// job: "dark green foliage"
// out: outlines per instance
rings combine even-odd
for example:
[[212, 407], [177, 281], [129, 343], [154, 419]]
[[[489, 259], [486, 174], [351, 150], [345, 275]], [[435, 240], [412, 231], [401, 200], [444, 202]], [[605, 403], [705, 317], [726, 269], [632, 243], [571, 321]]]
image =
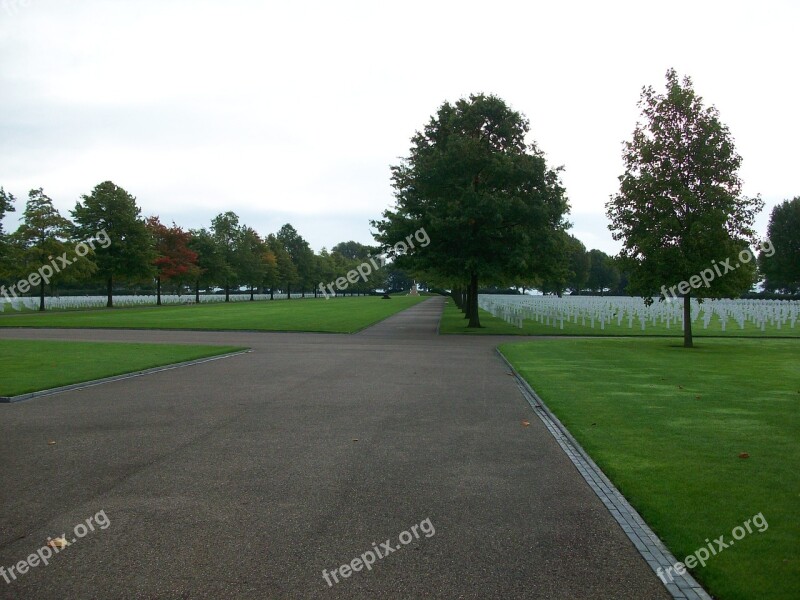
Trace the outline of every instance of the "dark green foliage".
[[568, 207], [558, 170], [549, 168], [542, 152], [533, 144], [527, 145], [528, 120], [496, 96], [480, 94], [442, 105], [423, 130], [413, 135], [409, 157], [392, 168], [392, 184], [395, 190], [396, 208], [383, 212], [383, 220], [371, 222], [376, 229], [375, 238], [390, 256], [395, 256], [394, 246], [422, 229], [430, 241], [427, 246], [397, 257], [396, 266], [433, 284], [454, 289], [462, 288], [465, 308], [471, 327], [480, 327], [477, 306], [479, 283], [498, 284], [552, 277], [563, 254], [560, 250]]
[[759, 264], [761, 271], [766, 278], [764, 284], [765, 290], [796, 294], [800, 292], [800, 197], [796, 197], [774, 207], [771, 214], [768, 229], [768, 238], [773, 250], [767, 248], [760, 253]]
[[[741, 163], [728, 128], [720, 122], [718, 112], [714, 107], [704, 107], [702, 100], [694, 91], [689, 77], [680, 81], [674, 69], [666, 74], [666, 92], [660, 95], [651, 87], [644, 88], [639, 104], [644, 122], [637, 124], [632, 140], [624, 144], [625, 173], [620, 177], [620, 190], [606, 205], [614, 238], [625, 242], [621, 254], [623, 268], [630, 273], [629, 291], [649, 298], [660, 293], [662, 289], [688, 280], [717, 261], [733, 257], [754, 240], [753, 220], [763, 205], [761, 198], [743, 198], [738, 173]], [[753, 283], [754, 273], [751, 263], [715, 279], [708, 287], [695, 288], [683, 295], [685, 310], [689, 310], [689, 297], [721, 297], [735, 295], [747, 290]], [[692, 346], [690, 319], [686, 319], [685, 346]]]
[[151, 239], [136, 203], [136, 199], [126, 191], [108, 180], [96, 186], [90, 195], [82, 196], [83, 202], [78, 202], [72, 213], [76, 224], [75, 231], [76, 237], [82, 240], [92, 238], [100, 231], [105, 231], [111, 241], [107, 247], [96, 246], [94, 260], [97, 266], [97, 273], [107, 284], [108, 307], [113, 306], [113, 281], [118, 278], [131, 280], [152, 277], [154, 273], [152, 262], [155, 257]]

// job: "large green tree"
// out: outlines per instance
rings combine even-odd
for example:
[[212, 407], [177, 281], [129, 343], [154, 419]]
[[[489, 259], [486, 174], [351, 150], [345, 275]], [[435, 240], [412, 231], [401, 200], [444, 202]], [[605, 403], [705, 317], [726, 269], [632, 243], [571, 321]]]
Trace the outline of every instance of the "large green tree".
[[[296, 272], [296, 280], [299, 284], [301, 288], [301, 294], [304, 298], [305, 291], [310, 284], [312, 286], [316, 284], [313, 280], [315, 269], [313, 258], [313, 252], [307, 242], [296, 230], [292, 225], [287, 223], [280, 228], [276, 235], [276, 239], [281, 243], [284, 249], [290, 256]], [[288, 277], [286, 281], [287, 287], [287, 299], [290, 299], [291, 287], [292, 280]]]
[[800, 197], [796, 197], [774, 207], [771, 213], [768, 228], [768, 238], [772, 248], [766, 248], [760, 253], [759, 260], [760, 269], [765, 277], [764, 287], [768, 291], [781, 291], [789, 293], [800, 293]]
[[138, 279], [152, 276], [154, 271], [152, 261], [155, 256], [150, 235], [142, 218], [135, 197], [109, 180], [97, 185], [90, 195], [83, 195], [82, 199], [71, 213], [76, 224], [75, 235], [82, 239], [93, 238], [99, 231], [105, 231], [111, 242], [105, 247], [99, 246], [95, 247], [95, 260], [98, 275], [105, 281], [107, 289], [107, 307], [113, 307], [113, 285], [116, 278], [129, 279]]
[[267, 248], [257, 232], [252, 228], [247, 226], [242, 228], [237, 247], [237, 269], [241, 282], [249, 287], [250, 293], [250, 301], [254, 300], [255, 289], [263, 283], [267, 274], [266, 270], [267, 266], [264, 254]]
[[[606, 205], [613, 238], [624, 243], [620, 256], [624, 269], [630, 272], [629, 291], [645, 296], [647, 300], [676, 284], [683, 299], [684, 321], [684, 346], [692, 347], [691, 297], [719, 297], [738, 294], [751, 286], [754, 271], [747, 265], [732, 269], [698, 285], [693, 277], [710, 268], [713, 261], [722, 261], [735, 256], [754, 241], [753, 221], [763, 204], [761, 197], [749, 198], [742, 196], [742, 184], [738, 174], [741, 162], [729, 130], [720, 120], [717, 108], [704, 106], [688, 77], [681, 80], [672, 68], [666, 75], [666, 92], [658, 93], [651, 87], [644, 88], [638, 104], [643, 120], [636, 127], [631, 141], [625, 142], [623, 156], [625, 170], [620, 178], [620, 190]], [[692, 282], [688, 288], [682, 282]]]
[[620, 279], [620, 273], [614, 262], [612, 257], [598, 249], [593, 249], [588, 252], [589, 262], [589, 269], [586, 281], [586, 285], [590, 290], [598, 292], [603, 295], [606, 289], [614, 290], [618, 284]]
[[[292, 285], [298, 281], [298, 271], [292, 259], [283, 242], [277, 238], [276, 234], [269, 234], [267, 238], [267, 246], [275, 256], [277, 272], [277, 280], [280, 285], [286, 285], [287, 300], [291, 298], [287, 295], [290, 294]], [[272, 287], [271, 289], [271, 299], [273, 296]]]
[[[378, 231], [373, 235], [388, 255], [396, 257], [394, 268], [405, 269], [433, 284], [467, 290], [465, 311], [471, 327], [480, 327], [478, 304], [479, 283], [496, 284], [550, 277], [557, 261], [562, 259], [564, 218], [568, 205], [557, 169], [548, 168], [543, 152], [525, 140], [530, 128], [528, 120], [496, 96], [480, 94], [442, 105], [422, 130], [412, 137], [410, 155], [398, 165], [392, 167], [392, 180], [396, 201], [395, 208], [383, 212], [383, 220], [371, 222]], [[413, 237], [421, 230], [426, 234], [422, 239]], [[428, 243], [422, 248], [424, 237]]]
[[60, 276], [62, 280], [72, 272], [72, 279], [76, 279], [78, 275], [86, 275], [96, 270], [94, 264], [89, 257], [71, 257], [69, 268], [62, 272], [56, 272], [52, 265], [53, 257], [61, 257], [72, 253], [70, 241], [74, 225], [70, 220], [62, 216], [54, 206], [51, 198], [44, 194], [43, 188], [30, 190], [20, 226], [12, 237], [20, 249], [20, 260], [18, 266], [21, 275], [37, 272], [39, 281], [39, 311], [45, 311], [45, 286]]
[[195, 302], [200, 304], [200, 287], [211, 290], [216, 283], [224, 278], [224, 274], [226, 267], [224, 259], [212, 233], [204, 228], [190, 230], [190, 238], [188, 242], [188, 247], [197, 254], [197, 269], [194, 274], [195, 292]]
[[238, 287], [237, 252], [241, 236], [241, 229], [239, 225], [239, 217], [231, 210], [216, 216], [212, 221], [211, 232], [217, 248], [217, 254], [220, 264], [217, 274], [219, 278], [217, 282], [225, 291], [225, 302], [229, 302], [231, 287]]
[[274, 292], [275, 286], [279, 284], [280, 280], [280, 276], [277, 257], [275, 253], [271, 248], [266, 240], [262, 242], [262, 252], [261, 257], [263, 278], [262, 285], [270, 290], [270, 299], [274, 301]]
[[0, 186], [0, 277], [5, 277], [8, 273], [8, 269], [10, 266], [10, 252], [11, 248], [7, 234], [3, 228], [3, 220], [7, 213], [15, 211], [14, 203], [16, 199], [13, 194], [7, 192]]
[[574, 293], [579, 291], [585, 287], [589, 272], [589, 256], [583, 243], [573, 236], [564, 232], [562, 245], [553, 250], [557, 252], [559, 251], [563, 254], [560, 260], [555, 261], [555, 265], [548, 277], [534, 282], [532, 286], [529, 282], [525, 282], [525, 287], [537, 287], [544, 293], [555, 293], [560, 297], [567, 288]]
[[340, 254], [346, 258], [352, 260], [357, 260], [361, 262], [369, 258], [370, 256], [378, 253], [378, 249], [351, 240], [346, 242], [341, 242], [332, 247], [331, 252], [335, 252]]
[[590, 262], [590, 257], [584, 244], [579, 240], [573, 236], [569, 236], [568, 247], [568, 255], [569, 273], [566, 287], [574, 293], [579, 293], [586, 285], [589, 276]]

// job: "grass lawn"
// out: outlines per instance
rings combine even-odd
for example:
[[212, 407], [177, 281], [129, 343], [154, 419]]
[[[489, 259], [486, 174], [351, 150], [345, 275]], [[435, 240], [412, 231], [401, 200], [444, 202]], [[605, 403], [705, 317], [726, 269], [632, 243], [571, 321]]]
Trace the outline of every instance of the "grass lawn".
[[[468, 329], [463, 313], [455, 306], [452, 299], [448, 299], [440, 326], [440, 333], [448, 334], [498, 335], [594, 336], [602, 337], [615, 336], [633, 336], [637, 337], [656, 336], [666, 336], [683, 337], [682, 326], [673, 324], [669, 329], [660, 323], [654, 326], [649, 323], [643, 332], [637, 321], [632, 328], [628, 328], [626, 320], [619, 326], [614, 322], [605, 324], [604, 329], [600, 330], [599, 323], [595, 323], [595, 328], [590, 328], [588, 320], [586, 326], [582, 325], [580, 320], [576, 323], [564, 323], [564, 329], [533, 321], [524, 321], [521, 329], [481, 309], [480, 314], [481, 329]], [[708, 329], [703, 329], [702, 321], [693, 322], [693, 336], [698, 337], [775, 337], [800, 338], [800, 327], [790, 328], [785, 326], [781, 329], [768, 325], [764, 332], [751, 323], [746, 323], [744, 329], [728, 324], [726, 331], [722, 331], [716, 318], [709, 325]]]
[[238, 347], [171, 344], [109, 343], [26, 340], [0, 340], [0, 396], [12, 396], [107, 377], [180, 362], [214, 356], [244, 349]]
[[324, 299], [305, 299], [206, 304], [182, 306], [171, 306], [34, 313], [5, 313], [0, 316], [0, 327], [110, 328], [231, 330], [294, 331], [353, 333], [424, 300], [420, 297], [401, 296], [386, 300], [373, 296]]
[[793, 340], [701, 339], [696, 349], [684, 349], [676, 339], [572, 339], [564, 338], [502, 345], [501, 350], [680, 560], [722, 535], [730, 542], [733, 528], [761, 512], [769, 525], [765, 532], [748, 534], [692, 572], [714, 596], [724, 600], [796, 598], [800, 585], [800, 447], [800, 342]]

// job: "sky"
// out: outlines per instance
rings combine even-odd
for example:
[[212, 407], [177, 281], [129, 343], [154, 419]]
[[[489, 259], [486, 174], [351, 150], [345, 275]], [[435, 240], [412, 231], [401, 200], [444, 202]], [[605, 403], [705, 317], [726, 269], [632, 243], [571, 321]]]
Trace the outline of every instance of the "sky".
[[207, 226], [215, 215], [230, 210], [264, 236], [290, 222], [316, 251], [349, 240], [372, 243], [369, 223], [393, 204], [389, 167], [408, 154], [411, 139], [442, 103], [480, 92], [498, 95], [531, 121], [530, 138], [544, 151], [551, 166], [564, 166], [562, 179], [570, 200], [572, 233], [588, 247], [616, 253], [621, 245], [612, 239], [603, 205], [618, 188], [623, 141], [630, 139], [639, 115], [637, 102], [644, 85], [663, 90], [668, 67], [692, 78], [696, 92], [718, 109], [744, 161], [740, 172], [746, 196], [761, 194], [767, 206], [757, 220], [757, 231], [765, 236], [770, 209], [777, 203], [800, 194], [796, 173], [800, 132], [796, 101], [800, 94], [796, 26], [800, 19], [800, 3], [788, 1], [556, 2], [406, 0], [402, 2], [199, 0], [0, 0], [0, 186], [17, 197], [17, 212], [5, 217], [5, 228], [14, 230], [30, 189], [42, 187], [64, 216], [97, 184], [109, 179], [135, 196], [144, 216], [154, 215], [188, 229]]

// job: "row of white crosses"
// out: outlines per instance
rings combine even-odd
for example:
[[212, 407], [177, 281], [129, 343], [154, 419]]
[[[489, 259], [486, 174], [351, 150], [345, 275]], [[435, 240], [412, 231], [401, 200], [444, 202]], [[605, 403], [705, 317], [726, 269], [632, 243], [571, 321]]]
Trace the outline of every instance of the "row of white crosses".
[[[613, 323], [620, 327], [638, 328], [644, 331], [648, 325], [683, 329], [683, 301], [658, 301], [657, 297], [649, 307], [640, 297], [547, 296], [507, 295], [479, 295], [479, 307], [513, 325], [521, 328], [526, 319], [562, 330], [566, 322], [604, 330], [606, 325]], [[742, 329], [748, 326], [765, 331], [767, 326], [779, 329], [795, 327], [800, 316], [800, 301], [764, 300], [734, 300], [726, 299], [698, 301], [694, 298], [691, 303], [691, 317], [693, 325], [702, 324], [702, 329], [707, 329], [714, 319], [718, 320], [722, 331], [726, 331], [728, 327]]]
[[[47, 296], [45, 300], [45, 308], [49, 310], [82, 309], [101, 308], [106, 306], [107, 296], [73, 296], [51, 297]], [[39, 310], [39, 297], [22, 297], [6, 299], [0, 296], [0, 312], [7, 310]], [[155, 305], [157, 300], [156, 295], [120, 295], [113, 298], [114, 306], [119, 307], [130, 307]], [[162, 294], [161, 298], [162, 304], [167, 305], [194, 303], [195, 295], [182, 295]], [[224, 295], [208, 294], [202, 294], [200, 298], [201, 303], [215, 303], [224, 302]], [[229, 299], [233, 302], [250, 301], [250, 293], [247, 294], [231, 294]], [[270, 300], [270, 294], [254, 294], [254, 300]], [[275, 293], [274, 300], [283, 300], [287, 298], [287, 294], [279, 294]], [[293, 293], [291, 298], [300, 298], [301, 294]]]

